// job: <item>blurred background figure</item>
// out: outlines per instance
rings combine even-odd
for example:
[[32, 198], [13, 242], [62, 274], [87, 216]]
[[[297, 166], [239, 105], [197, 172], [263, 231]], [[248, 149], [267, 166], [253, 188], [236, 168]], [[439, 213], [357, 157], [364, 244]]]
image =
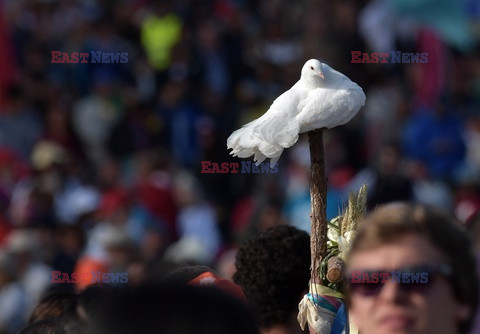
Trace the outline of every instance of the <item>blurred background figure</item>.
[[29, 304], [26, 290], [18, 280], [18, 277], [13, 257], [5, 251], [1, 251], [0, 254], [0, 309], [1, 313], [0, 320], [0, 327], [4, 333], [14, 333], [20, 330], [24, 326], [26, 319], [26, 310]]
[[15, 271], [18, 282], [25, 293], [27, 298], [22, 310], [23, 314], [22, 320], [27, 319], [31, 312], [51, 283], [51, 268], [44, 263], [44, 258], [45, 254], [42, 254], [42, 246], [38, 231], [23, 229], [25, 230], [16, 230], [9, 235], [6, 250], [11, 258], [10, 260], [15, 264]]
[[204, 200], [198, 182], [191, 174], [185, 172], [181, 172], [175, 177], [174, 194], [176, 201], [180, 206], [177, 223], [177, 229], [179, 233], [179, 240], [171, 246], [166, 252], [166, 257], [174, 262], [188, 262], [208, 264], [212, 263], [220, 248], [221, 241], [220, 232], [218, 227], [217, 218], [213, 208], [208, 202]]

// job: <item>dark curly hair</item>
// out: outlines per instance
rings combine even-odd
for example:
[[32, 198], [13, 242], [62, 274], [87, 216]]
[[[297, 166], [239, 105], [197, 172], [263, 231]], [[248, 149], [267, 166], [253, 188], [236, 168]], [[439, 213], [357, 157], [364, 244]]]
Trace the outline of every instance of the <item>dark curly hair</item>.
[[239, 249], [236, 258], [236, 266], [237, 270], [233, 277], [234, 282], [241, 286], [253, 311], [257, 318], [258, 325], [263, 328], [268, 328], [274, 325], [287, 324], [293, 313], [298, 309], [298, 305], [308, 287], [310, 276], [310, 246], [308, 234], [291, 226], [282, 225], [265, 230], [252, 239], [243, 244]]

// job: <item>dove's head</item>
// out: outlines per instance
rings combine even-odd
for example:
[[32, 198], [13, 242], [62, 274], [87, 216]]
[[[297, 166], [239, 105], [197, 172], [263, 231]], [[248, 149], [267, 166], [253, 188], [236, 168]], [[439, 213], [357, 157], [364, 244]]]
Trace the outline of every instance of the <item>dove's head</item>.
[[316, 87], [321, 86], [325, 79], [325, 75], [323, 71], [323, 64], [319, 61], [315, 59], [309, 59], [304, 65], [302, 69], [301, 76], [302, 80], [304, 80], [308, 85]]

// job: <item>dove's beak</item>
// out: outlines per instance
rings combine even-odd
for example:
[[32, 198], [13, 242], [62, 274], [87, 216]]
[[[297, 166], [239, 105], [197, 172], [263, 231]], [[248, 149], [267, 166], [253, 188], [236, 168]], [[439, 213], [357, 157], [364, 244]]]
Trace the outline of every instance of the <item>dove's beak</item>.
[[325, 79], [324, 74], [321, 72], [317, 72], [318, 75], [323, 79]]

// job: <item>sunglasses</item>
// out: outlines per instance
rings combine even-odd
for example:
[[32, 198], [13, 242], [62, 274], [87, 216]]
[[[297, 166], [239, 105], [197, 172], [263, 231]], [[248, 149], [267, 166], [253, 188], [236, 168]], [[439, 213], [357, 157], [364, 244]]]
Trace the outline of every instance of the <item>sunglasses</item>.
[[452, 268], [446, 264], [437, 264], [433, 265], [424, 265], [404, 267], [396, 270], [375, 270], [363, 271], [359, 270], [351, 271], [347, 274], [348, 282], [348, 288], [352, 294], [357, 294], [368, 297], [371, 297], [379, 295], [385, 283], [391, 280], [398, 284], [402, 291], [408, 293], [416, 293], [423, 294], [433, 285], [435, 278], [441, 275], [451, 279], [453, 273]]

